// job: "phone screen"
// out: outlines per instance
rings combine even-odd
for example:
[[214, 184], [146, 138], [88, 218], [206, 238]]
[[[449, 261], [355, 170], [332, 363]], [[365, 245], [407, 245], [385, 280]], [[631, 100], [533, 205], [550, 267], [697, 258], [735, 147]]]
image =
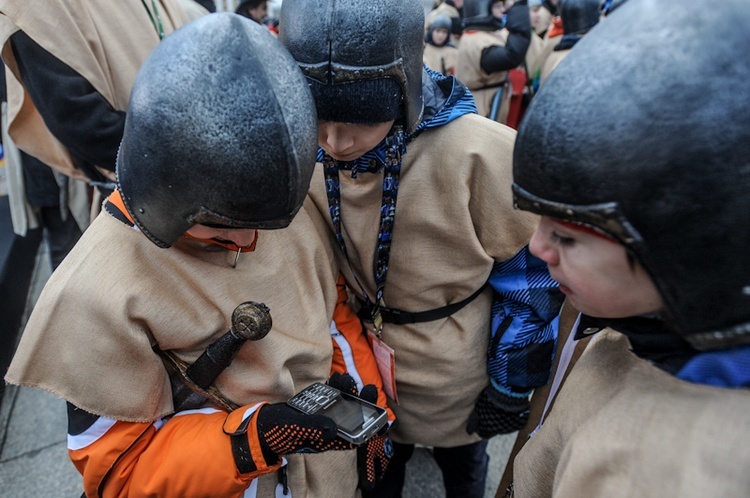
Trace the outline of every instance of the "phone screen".
[[332, 418], [341, 429], [349, 433], [357, 433], [370, 425], [377, 419], [380, 414], [375, 408], [350, 399], [348, 394], [343, 393], [336, 401], [318, 413]]

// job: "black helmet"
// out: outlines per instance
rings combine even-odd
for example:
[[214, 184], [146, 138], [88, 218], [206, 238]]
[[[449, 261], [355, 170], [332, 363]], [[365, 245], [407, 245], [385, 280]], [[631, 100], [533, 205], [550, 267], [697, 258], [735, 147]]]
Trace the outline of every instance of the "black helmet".
[[503, 21], [492, 16], [492, 6], [497, 0], [465, 0], [463, 10], [463, 25], [464, 29], [473, 28], [488, 28], [493, 30], [502, 29], [503, 25]]
[[295, 58], [309, 81], [320, 119], [329, 121], [361, 123], [384, 122], [403, 117], [406, 130], [412, 132], [421, 120], [424, 106], [422, 92], [424, 10], [419, 0], [284, 0], [280, 13], [279, 38]]
[[140, 229], [159, 247], [169, 247], [194, 224], [228, 228], [282, 228], [289, 224], [305, 198], [314, 166], [317, 147], [316, 118], [312, 98], [294, 60], [264, 27], [233, 13], [216, 13], [201, 18], [177, 30], [158, 45], [140, 69], [132, 90], [124, 135], [117, 158], [117, 178], [124, 203]]
[[559, 8], [562, 21], [564, 34], [584, 34], [599, 22], [600, 16], [600, 0], [562, 0]]
[[452, 28], [452, 22], [451, 17], [444, 13], [439, 13], [441, 14], [436, 15], [429, 27], [430, 30], [439, 29], [445, 29], [450, 32]]
[[514, 189], [518, 208], [599, 228], [625, 245], [651, 275], [665, 303], [667, 323], [697, 349], [706, 350], [750, 343], [750, 231], [746, 217], [750, 210], [750, 62], [743, 52], [750, 13], [745, 0], [722, 0], [706, 10], [699, 0], [630, 0], [606, 21], [608, 29], [592, 30], [560, 64], [530, 106], [519, 129], [514, 155]]

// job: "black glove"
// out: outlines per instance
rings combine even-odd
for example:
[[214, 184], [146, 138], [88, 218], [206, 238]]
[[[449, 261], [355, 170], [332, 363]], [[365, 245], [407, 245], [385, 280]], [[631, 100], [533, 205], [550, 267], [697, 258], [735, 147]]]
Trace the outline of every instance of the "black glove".
[[[357, 460], [359, 480], [359, 487], [365, 490], [371, 490], [384, 476], [388, 465], [393, 455], [393, 445], [387, 434], [390, 426], [386, 425], [379, 433], [373, 436], [366, 442], [357, 447]], [[329, 385], [343, 392], [358, 396], [362, 399], [374, 404], [377, 402], [378, 394], [376, 386], [371, 384], [363, 387], [361, 393], [357, 393], [356, 381], [349, 375], [335, 372], [328, 381]]]
[[527, 4], [524, 2], [516, 2], [506, 13], [506, 27], [510, 33], [519, 33], [525, 35], [527, 38], [530, 37], [531, 28], [529, 10]]
[[466, 429], [467, 433], [471, 434], [476, 432], [479, 436], [486, 439], [498, 434], [505, 434], [514, 432], [523, 428], [529, 420], [529, 396], [516, 398], [503, 394], [491, 386], [487, 386], [481, 393], [469, 418]]
[[[236, 466], [240, 473], [254, 473], [263, 474], [274, 471], [280, 466], [283, 455], [294, 453], [312, 453], [333, 450], [345, 450], [352, 449], [354, 445], [338, 437], [336, 424], [329, 417], [305, 414], [284, 403], [264, 405], [254, 414], [242, 420], [243, 408], [231, 412], [224, 427], [225, 433], [230, 436], [231, 446]], [[261, 455], [252, 455], [251, 446], [261, 446]]]
[[285, 403], [279, 403], [263, 406], [258, 413], [257, 426], [260, 445], [267, 462], [277, 460], [281, 456], [292, 453], [314, 453], [332, 450], [342, 450], [353, 449], [353, 445], [337, 436], [337, 427], [333, 420], [326, 416], [305, 414], [291, 407]]
[[484, 48], [480, 60], [480, 66], [483, 71], [490, 73], [509, 70], [517, 67], [524, 62], [531, 40], [531, 29], [528, 5], [516, 3], [506, 12], [505, 28], [510, 32], [504, 45], [494, 45]]

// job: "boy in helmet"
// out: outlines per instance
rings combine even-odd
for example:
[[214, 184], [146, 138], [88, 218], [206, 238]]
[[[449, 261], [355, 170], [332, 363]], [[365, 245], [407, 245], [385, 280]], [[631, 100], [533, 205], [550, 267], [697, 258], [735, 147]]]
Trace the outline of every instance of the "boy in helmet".
[[463, 8], [464, 0], [436, 0], [434, 8], [428, 12], [425, 18], [425, 32], [434, 22], [438, 15], [447, 15], [450, 19], [451, 23], [450, 34], [450, 41], [458, 46], [462, 31]]
[[531, 29], [528, 7], [524, 1], [467, 0], [465, 4], [464, 31], [456, 65], [456, 77], [468, 87], [474, 96], [479, 114], [502, 123], [506, 123], [510, 101], [510, 88], [508, 82], [508, 71], [523, 64], [530, 43]]
[[563, 35], [558, 44], [554, 46], [552, 52], [545, 60], [540, 73], [539, 86], [543, 84], [558, 64], [569, 54], [572, 49], [600, 20], [599, 0], [568, 0], [561, 5], [559, 10], [563, 26]]
[[[355, 496], [358, 481], [355, 451], [334, 451], [318, 455], [296, 454], [351, 449], [352, 445], [338, 438], [335, 424], [327, 417], [304, 415], [283, 403], [312, 382], [326, 382], [335, 363], [338, 371], [348, 370], [360, 389], [368, 382], [368, 371], [356, 367], [372, 357], [365, 341], [357, 348], [360, 321], [348, 310], [324, 220], [305, 197], [315, 159], [315, 112], [312, 99], [292, 58], [261, 26], [234, 14], [216, 14], [198, 19], [166, 38], [146, 60], [135, 81], [117, 162], [118, 189], [105, 202], [104, 210], [48, 283], [33, 312], [6, 378], [9, 382], [48, 389], [69, 401], [68, 453], [83, 477], [86, 496], [274, 496], [291, 488], [295, 496]], [[235, 324], [229, 321], [233, 308], [249, 300], [269, 307], [273, 325], [265, 338], [244, 344], [224, 371], [188, 396], [176, 396], [192, 385], [179, 376], [180, 366], [201, 364], [195, 359]], [[339, 379], [338, 385], [352, 389], [353, 379]], [[207, 374], [206, 369], [192, 371], [191, 380]]]
[[[423, 7], [415, 0], [287, 0], [282, 4], [280, 37], [307, 76], [319, 114], [319, 158], [309, 194], [326, 217], [339, 244], [338, 259], [350, 289], [357, 297], [385, 376], [384, 386], [392, 399], [398, 422], [391, 432], [398, 445], [383, 482], [368, 493], [375, 497], [400, 496], [406, 464], [416, 444], [432, 446], [449, 496], [483, 496], [487, 466], [486, 439], [496, 434], [512, 432], [525, 425], [529, 389], [546, 382], [554, 343], [555, 304], [549, 301], [554, 285], [543, 266], [524, 250], [538, 218], [514, 211], [510, 197], [510, 168], [514, 130], [476, 115], [472, 96], [457, 79], [422, 67]], [[496, 306], [492, 312], [493, 289], [497, 290]]]
[[[513, 497], [746, 496], [750, 485], [750, 418], [750, 252], [746, 214], [750, 209], [750, 130], [746, 125], [750, 120], [750, 62], [739, 49], [750, 15], [743, 0], [728, 0], [696, 17], [702, 3], [695, 0], [631, 0], [606, 19], [607, 29], [594, 29], [557, 68], [525, 118], [516, 142], [513, 188], [518, 208], [543, 215], [529, 247], [545, 262], [573, 306], [581, 312], [570, 343], [593, 337], [573, 368], [558, 367], [562, 387], [553, 390], [554, 405], [515, 459]], [[666, 8], [671, 14], [668, 20], [656, 14]], [[703, 71], [707, 67], [723, 67], [726, 71]]]
[[425, 42], [423, 58], [424, 64], [428, 67], [445, 75], [454, 74], [455, 70], [455, 66], [458, 50], [454, 44], [450, 42], [450, 32], [451, 22], [449, 17], [444, 14], [439, 14], [434, 20], [427, 30], [425, 37]]

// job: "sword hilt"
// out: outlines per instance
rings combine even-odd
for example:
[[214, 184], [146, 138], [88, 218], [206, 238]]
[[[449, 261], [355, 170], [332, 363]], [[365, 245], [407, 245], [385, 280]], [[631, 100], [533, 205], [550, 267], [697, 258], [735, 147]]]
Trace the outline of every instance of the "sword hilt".
[[244, 302], [237, 306], [232, 314], [232, 325], [229, 331], [208, 347], [194, 363], [187, 368], [186, 375], [194, 384], [203, 389], [207, 389], [229, 365], [246, 341], [256, 341], [264, 338], [271, 329], [272, 321], [268, 307], [264, 303]]

